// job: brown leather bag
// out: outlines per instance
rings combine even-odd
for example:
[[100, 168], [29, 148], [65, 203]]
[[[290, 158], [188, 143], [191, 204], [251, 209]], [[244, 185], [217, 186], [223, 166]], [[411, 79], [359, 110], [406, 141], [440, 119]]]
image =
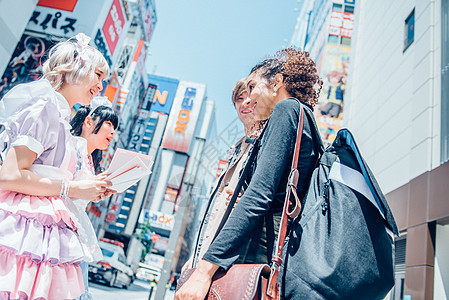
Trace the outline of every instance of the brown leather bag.
[[[211, 286], [205, 299], [212, 300], [218, 299], [231, 300], [237, 299], [252, 300], [280, 300], [280, 287], [277, 281], [282, 260], [282, 253], [287, 229], [288, 217], [293, 218], [297, 216], [301, 209], [301, 204], [296, 193], [296, 188], [299, 177], [299, 173], [297, 169], [298, 159], [303, 128], [304, 111], [301, 103], [300, 110], [300, 118], [297, 135], [290, 176], [287, 185], [286, 196], [284, 202], [283, 213], [276, 243], [275, 254], [273, 255], [271, 268], [265, 264], [236, 264], [230, 267], [227, 272], [218, 270], [213, 277]], [[238, 193], [234, 192], [227, 209], [218, 228], [214, 240], [223, 226], [229, 216], [236, 201]], [[179, 278], [176, 290], [177, 292], [194, 272], [195, 268], [191, 268], [184, 271]], [[244, 179], [256, 155], [257, 151], [252, 151], [241, 177]], [[240, 191], [242, 186], [243, 180], [239, 180], [235, 191]], [[259, 146], [256, 142], [254, 149]]]
[[[212, 279], [212, 283], [208, 293], [205, 299], [244, 299], [248, 300], [257, 299], [274, 299], [261, 297], [267, 289], [267, 284], [270, 273], [270, 267], [265, 264], [235, 264], [227, 272], [221, 271], [217, 272]], [[196, 268], [191, 268], [182, 273], [178, 281], [177, 290], [186, 282]]]

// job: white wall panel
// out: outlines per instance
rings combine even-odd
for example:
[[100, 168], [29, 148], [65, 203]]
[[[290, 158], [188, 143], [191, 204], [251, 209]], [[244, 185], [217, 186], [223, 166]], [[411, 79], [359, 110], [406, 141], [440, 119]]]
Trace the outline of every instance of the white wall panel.
[[[436, 166], [435, 156], [439, 156], [439, 118], [435, 115], [440, 114], [439, 101], [439, 86], [436, 82], [440, 66], [436, 60], [438, 55], [436, 41], [439, 37], [434, 25], [439, 23], [440, 15], [432, 1], [416, 0], [388, 1], [370, 1], [362, 3], [357, 18], [356, 44], [352, 48], [351, 63], [358, 64], [351, 69], [347, 100], [349, 112], [344, 121], [348, 128], [353, 131], [363, 154], [379, 180], [384, 192], [389, 192], [408, 182], [413, 178]], [[404, 53], [404, 32], [405, 20], [415, 7], [415, 24], [414, 41]]]

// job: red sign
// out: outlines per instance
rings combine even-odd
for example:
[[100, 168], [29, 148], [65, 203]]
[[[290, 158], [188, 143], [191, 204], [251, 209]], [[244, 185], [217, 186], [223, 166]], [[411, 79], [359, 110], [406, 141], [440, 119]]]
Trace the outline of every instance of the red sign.
[[102, 29], [104, 35], [110, 51], [111, 55], [113, 55], [115, 48], [122, 33], [125, 23], [125, 19], [121, 5], [119, 0], [114, 0], [112, 4]]
[[354, 14], [352, 13], [346, 13], [345, 11], [344, 16], [344, 18], [341, 30], [341, 36], [351, 38], [354, 25]]
[[36, 5], [40, 6], [52, 8], [62, 10], [73, 12], [75, 6], [78, 0], [63, 0], [65, 1], [57, 0], [39, 0], [38, 4]]
[[354, 14], [352, 13], [336, 11], [332, 11], [330, 16], [329, 33], [331, 35], [340, 36], [350, 38], [352, 37], [352, 34], [354, 22]]
[[221, 175], [224, 171], [227, 166], [228, 161], [224, 160], [219, 160], [218, 167], [216, 174], [216, 176], [217, 178], [221, 176]]

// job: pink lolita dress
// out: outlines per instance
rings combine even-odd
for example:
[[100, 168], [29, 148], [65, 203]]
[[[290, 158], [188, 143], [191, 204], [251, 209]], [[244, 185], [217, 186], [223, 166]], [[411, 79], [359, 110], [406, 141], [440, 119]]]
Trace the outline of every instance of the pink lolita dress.
[[[70, 199], [63, 199], [58, 196], [43, 197], [23, 194], [0, 189], [0, 299], [73, 299], [84, 293], [84, 285], [79, 263], [85, 259], [85, 251], [77, 231], [74, 214], [77, 210]], [[65, 98], [54, 90], [46, 79], [16, 86], [0, 101], [0, 121], [6, 125], [6, 131], [2, 133], [1, 141], [6, 141], [6, 148], [2, 153], [3, 158], [12, 146], [24, 145], [37, 154], [37, 158], [30, 169], [34, 173], [48, 178], [72, 180], [76, 165], [76, 141], [70, 133], [70, 126], [68, 122], [71, 110]]]

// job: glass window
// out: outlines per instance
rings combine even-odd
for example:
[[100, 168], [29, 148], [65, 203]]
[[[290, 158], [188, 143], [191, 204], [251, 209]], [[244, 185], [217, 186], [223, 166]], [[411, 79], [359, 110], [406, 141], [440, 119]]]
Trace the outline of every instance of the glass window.
[[411, 45], [414, 39], [414, 24], [415, 14], [415, 10], [413, 9], [412, 11], [405, 21], [405, 25], [404, 44], [404, 51]]
[[112, 257], [114, 253], [114, 252], [111, 251], [106, 249], [100, 248], [102, 252], [103, 255], [107, 257]]
[[338, 36], [333, 35], [329, 35], [328, 42], [332, 44], [339, 44], [339, 41], [340, 37]]
[[337, 11], [343, 11], [343, 5], [341, 4], [333, 3], [332, 10]]
[[119, 253], [118, 259], [121, 263], [126, 264], [126, 259], [120, 254]]
[[345, 4], [344, 12], [350, 13], [354, 13], [354, 6], [346, 5]]
[[341, 45], [350, 46], [351, 44], [351, 38], [343, 37], [341, 37]]

